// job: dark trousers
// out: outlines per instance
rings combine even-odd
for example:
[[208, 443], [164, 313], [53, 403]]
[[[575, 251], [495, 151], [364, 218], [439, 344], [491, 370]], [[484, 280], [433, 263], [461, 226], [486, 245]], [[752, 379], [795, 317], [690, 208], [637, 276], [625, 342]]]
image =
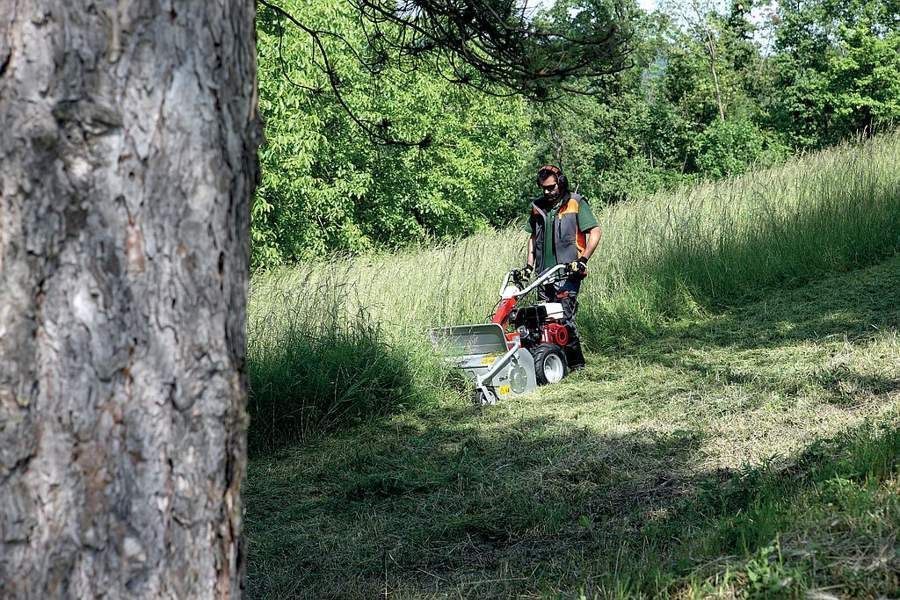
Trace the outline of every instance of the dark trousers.
[[585, 362], [575, 321], [575, 317], [578, 307], [577, 298], [582, 280], [576, 277], [570, 277], [553, 284], [545, 285], [538, 289], [538, 299], [543, 302], [557, 302], [562, 305], [565, 321], [572, 335], [569, 343], [565, 348], [567, 361], [571, 369], [578, 369], [584, 366]]

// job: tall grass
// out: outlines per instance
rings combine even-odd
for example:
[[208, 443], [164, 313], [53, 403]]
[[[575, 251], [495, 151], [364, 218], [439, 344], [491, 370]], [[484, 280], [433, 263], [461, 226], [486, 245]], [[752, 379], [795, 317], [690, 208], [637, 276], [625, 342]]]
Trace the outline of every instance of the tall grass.
[[741, 177], [681, 190], [674, 194], [659, 194], [639, 202], [616, 206], [604, 211], [602, 219], [606, 238], [598, 256], [600, 276], [587, 281], [583, 321], [595, 342], [617, 332], [628, 334], [633, 326], [650, 330], [659, 319], [710, 305], [731, 303], [756, 294], [766, 286], [799, 284], [823, 273], [870, 264], [900, 249], [900, 131], [873, 141], [840, 147], [801, 158], [781, 167], [754, 172]]
[[[595, 206], [604, 234], [580, 298], [579, 325], [588, 347], [596, 349], [652, 333], [665, 320], [757, 296], [768, 287], [799, 284], [826, 272], [871, 264], [900, 250], [900, 131], [861, 143], [843, 146], [800, 158], [783, 166], [600, 209]], [[525, 233], [514, 229], [477, 235], [456, 243], [386, 255], [311, 263], [254, 277], [251, 286], [249, 329], [251, 444], [280, 444], [346, 421], [396, 409], [396, 405], [436, 398], [445, 386], [446, 371], [431, 356], [423, 333], [429, 326], [483, 321], [491, 311], [503, 272], [524, 262]]]
[[[254, 285], [248, 328], [248, 340], [251, 424], [249, 438], [251, 451], [269, 450], [331, 428], [434, 399], [443, 389], [449, 371], [434, 359], [423, 340], [396, 341], [379, 320], [370, 316], [363, 308], [353, 308], [359, 301], [340, 278], [347, 276], [346, 271], [326, 274], [310, 273], [298, 281], [291, 273], [269, 278], [263, 285]], [[257, 302], [260, 293], [265, 300]]]

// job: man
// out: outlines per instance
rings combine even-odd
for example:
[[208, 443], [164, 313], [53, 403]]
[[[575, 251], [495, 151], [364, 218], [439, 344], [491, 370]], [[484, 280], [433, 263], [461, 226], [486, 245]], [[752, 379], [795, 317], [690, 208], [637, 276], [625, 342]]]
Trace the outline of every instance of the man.
[[544, 165], [538, 170], [537, 183], [542, 188], [542, 195], [533, 202], [530, 216], [525, 228], [529, 233], [526, 271], [541, 273], [559, 264], [569, 264], [572, 272], [567, 278], [539, 290], [539, 298], [545, 302], [558, 302], [562, 305], [567, 322], [576, 334], [565, 350], [570, 368], [577, 369], [584, 366], [584, 359], [574, 320], [577, 309], [577, 298], [582, 281], [587, 275], [587, 263], [595, 250], [601, 237], [601, 230], [594, 215], [585, 199], [569, 191], [567, 179], [559, 167], [552, 165]]

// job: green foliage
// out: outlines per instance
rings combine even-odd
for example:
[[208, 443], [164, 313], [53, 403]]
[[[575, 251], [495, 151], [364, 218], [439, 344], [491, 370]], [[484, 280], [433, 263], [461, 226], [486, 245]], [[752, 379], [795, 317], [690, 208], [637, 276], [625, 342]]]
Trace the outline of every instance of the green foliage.
[[618, 77], [609, 95], [601, 97], [580, 97], [568, 99], [565, 103], [533, 108], [531, 113], [533, 152], [540, 163], [552, 162], [561, 165], [581, 193], [597, 206], [646, 196], [659, 190], [670, 189], [693, 178], [685, 170], [685, 155], [690, 137], [688, 130], [690, 124], [677, 109], [655, 92], [654, 84], [635, 77], [632, 73]]
[[535, 109], [532, 117], [533, 137], [538, 141], [533, 152], [542, 160], [562, 165], [571, 181], [578, 186], [578, 191], [596, 205], [642, 197], [659, 190], [669, 188], [689, 178], [678, 172], [682, 164], [683, 128], [678, 116], [663, 103], [647, 104], [638, 90], [621, 92], [602, 102], [595, 98], [573, 98], [563, 106], [542, 107]]
[[693, 139], [692, 146], [694, 159], [698, 172], [705, 176], [716, 179], [726, 176], [740, 174], [752, 166], [767, 166], [782, 162], [789, 154], [789, 149], [780, 142], [775, 134], [762, 130], [748, 119], [732, 118], [724, 121], [716, 120]]
[[900, 11], [896, 2], [883, 2], [879, 0], [815, 0], [810, 2], [788, 1], [780, 3], [781, 24], [776, 31], [778, 85], [777, 110], [773, 115], [775, 126], [793, 135], [800, 146], [818, 147], [861, 134], [871, 135], [878, 126], [888, 126], [900, 118], [900, 32], [897, 28]]
[[[573, 184], [595, 206], [637, 200], [696, 181], [736, 175], [755, 167], [778, 164], [795, 151], [821, 147], [887, 127], [900, 116], [900, 37], [896, 2], [869, 0], [788, 0], [779, 4], [777, 17], [768, 24], [750, 16], [758, 3], [735, 0], [725, 9], [707, 1], [669, 0], [654, 14], [641, 13], [630, 0], [618, 8], [628, 13], [633, 67], [596, 84], [593, 96], [570, 96], [547, 104], [476, 93], [442, 78], [442, 62], [410, 74], [379, 59], [350, 4], [341, 0], [291, 1], [285, 7], [311, 27], [336, 33], [321, 38], [340, 80], [328, 81], [315, 64], [323, 59], [304, 33], [263, 6], [258, 14], [260, 109], [266, 123], [266, 141], [260, 153], [263, 174], [252, 211], [252, 261], [256, 269], [336, 254], [356, 255], [392, 250], [426, 241], [456, 239], [521, 218], [534, 194], [533, 168], [548, 161], [562, 165]], [[613, 4], [565, 0], [535, 18], [559, 23], [573, 15], [579, 32], [609, 19]], [[762, 49], [761, 31], [774, 32], [773, 47]], [[377, 136], [404, 139], [409, 145], [384, 145]], [[375, 74], [361, 64], [376, 62]]]
[[749, 6], [736, 1], [727, 16], [693, 5], [667, 4], [667, 14], [658, 13], [635, 20], [636, 44], [633, 53], [635, 69], [615, 76], [608, 93], [598, 97], [569, 99], [561, 105], [536, 109], [531, 117], [537, 156], [563, 163], [586, 196], [598, 203], [644, 198], [650, 194], [702, 178], [715, 179], [744, 172], [753, 165], [771, 165], [783, 161], [791, 153], [780, 134], [767, 127], [761, 96], [770, 92], [773, 75], [753, 38], [755, 28], [749, 19]]
[[[527, 126], [523, 101], [489, 96], [450, 84], [434, 72], [405, 73], [388, 67], [376, 77], [362, 67], [351, 50], [339, 39], [327, 38], [329, 56], [343, 76], [338, 86], [353, 115], [338, 101], [314, 63], [322, 58], [310, 50], [310, 39], [264, 7], [258, 17], [260, 92], [260, 110], [266, 124], [266, 140], [260, 152], [262, 176], [252, 214], [253, 264], [266, 267], [301, 258], [311, 258], [335, 251], [356, 254], [382, 248], [395, 248], [431, 236], [441, 238], [468, 235], [493, 222], [507, 221], [518, 212], [516, 192], [526, 163], [518, 144]], [[291, 2], [284, 6], [311, 27], [333, 28], [364, 55], [366, 42], [358, 22], [346, 3], [331, 0], [317, 3]], [[354, 117], [387, 135], [410, 142], [411, 146], [378, 145], [354, 121]]]

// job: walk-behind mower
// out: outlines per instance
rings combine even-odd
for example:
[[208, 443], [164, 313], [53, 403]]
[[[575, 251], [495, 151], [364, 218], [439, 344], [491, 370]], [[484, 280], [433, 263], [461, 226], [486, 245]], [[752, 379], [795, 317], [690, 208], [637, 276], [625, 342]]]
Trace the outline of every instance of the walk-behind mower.
[[573, 346], [576, 334], [574, 327], [566, 323], [562, 304], [553, 302], [539, 303], [526, 306], [517, 306], [520, 299], [541, 286], [558, 282], [572, 273], [567, 265], [556, 265], [528, 285], [528, 275], [521, 270], [513, 270], [506, 274], [500, 289], [500, 299], [489, 323], [431, 329], [430, 334], [432, 342], [451, 364], [460, 368], [475, 382], [474, 401], [478, 404], [494, 404], [501, 398], [529, 393], [539, 385], [559, 382], [568, 372], [570, 364], [584, 363], [579, 346]]

